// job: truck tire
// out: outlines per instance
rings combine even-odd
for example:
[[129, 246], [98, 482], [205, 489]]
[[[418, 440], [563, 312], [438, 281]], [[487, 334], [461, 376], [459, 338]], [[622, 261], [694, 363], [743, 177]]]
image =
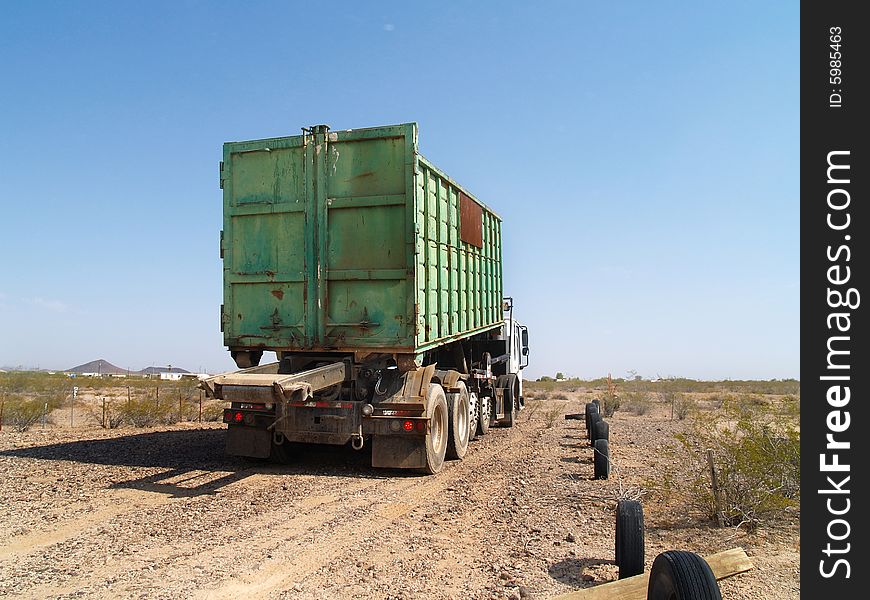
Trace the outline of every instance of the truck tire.
[[271, 461], [280, 464], [289, 464], [292, 459], [292, 454], [289, 442], [285, 441], [280, 444], [276, 444], [273, 440], [272, 444], [270, 457]]
[[587, 435], [589, 442], [590, 446], [594, 446], [595, 438], [594, 436], [595, 432], [595, 427], [597, 423], [603, 419], [600, 414], [594, 411], [590, 416], [589, 429], [588, 427]]
[[480, 418], [480, 400], [475, 392], [469, 392], [469, 441], [476, 439], [478, 436], [478, 425]]
[[427, 416], [429, 420], [429, 429], [423, 441], [426, 457], [426, 465], [420, 469], [427, 474], [434, 474], [439, 472], [443, 466], [448, 443], [448, 433], [449, 411], [445, 393], [441, 385], [436, 383], [430, 383], [427, 394]]
[[449, 431], [446, 456], [451, 459], [462, 459], [467, 452], [469, 440], [469, 415], [470, 411], [469, 394], [463, 381], [457, 383], [460, 392], [448, 394], [447, 398], [449, 414]]
[[513, 427], [517, 411], [519, 391], [519, 380], [515, 374], [499, 375], [496, 381], [496, 387], [504, 389], [504, 418], [499, 421], [500, 425], [507, 427]]
[[633, 500], [620, 500], [617, 505], [616, 518], [616, 542], [615, 546], [616, 562], [619, 568], [619, 580], [643, 573], [645, 553], [644, 542], [644, 525], [643, 510], [640, 502]]
[[603, 418], [595, 422], [593, 430], [593, 443], [600, 439], [604, 439], [609, 441], [609, 425]]
[[608, 479], [610, 472], [609, 445], [608, 440], [601, 439], [594, 442], [594, 479]]
[[481, 396], [478, 403], [479, 409], [479, 414], [477, 430], [478, 435], [485, 435], [489, 431], [491, 423], [491, 399], [485, 396]]
[[585, 405], [585, 424], [587, 432], [587, 437], [591, 437], [591, 417], [593, 413], [598, 413], [598, 406], [591, 402]]
[[653, 563], [650, 575], [647, 594], [648, 600], [722, 600], [721, 592], [715, 577], [708, 563], [701, 557], [695, 553], [683, 551], [667, 551], [658, 555]]

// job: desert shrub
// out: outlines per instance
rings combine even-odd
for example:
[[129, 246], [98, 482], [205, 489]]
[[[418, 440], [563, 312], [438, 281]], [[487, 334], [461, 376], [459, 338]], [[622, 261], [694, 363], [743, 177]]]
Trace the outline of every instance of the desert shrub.
[[5, 402], [2, 416], [4, 424], [12, 425], [16, 431], [21, 432], [26, 431], [40, 420], [43, 414], [44, 402], [40, 400], [20, 398], [14, 398]]
[[105, 412], [103, 412], [104, 408], [103, 404], [99, 403], [95, 406], [87, 406], [85, 409], [91, 421], [103, 428], [114, 429], [119, 427], [124, 424], [126, 417], [125, 412], [122, 408], [122, 403], [118, 400], [108, 400], [105, 404]]
[[624, 409], [633, 414], [640, 416], [648, 413], [652, 406], [649, 396], [646, 392], [636, 391], [638, 392], [630, 392], [625, 395], [624, 402]]
[[719, 394], [715, 394], [707, 398], [707, 402], [710, 408], [717, 410], [721, 408], [726, 400], [726, 396]]
[[527, 401], [524, 411], [526, 416], [526, 422], [531, 421], [534, 416], [537, 412], [541, 405], [541, 401], [534, 400], [532, 401]]
[[565, 402], [557, 406], [550, 407], [545, 414], [545, 428], [552, 428], [555, 424], [556, 421], [561, 414], [565, 406]]
[[104, 427], [110, 429], [114, 429], [120, 427], [124, 422], [125, 416], [121, 410], [118, 410], [118, 404], [116, 403], [107, 404], [106, 417]]
[[212, 422], [221, 421], [223, 417], [223, 403], [218, 402], [203, 405], [202, 417], [203, 421]]
[[762, 397], [758, 395], [754, 394], [748, 394], [741, 400], [746, 404], [752, 409], [765, 408], [768, 406], [768, 401]]
[[566, 401], [568, 400], [568, 396], [563, 392], [557, 392], [551, 395], [551, 399], [558, 400]]
[[121, 420], [135, 427], [142, 428], [155, 426], [159, 424], [169, 424], [177, 421], [177, 411], [173, 411], [171, 402], [162, 402], [158, 405], [154, 398], [146, 397], [134, 398], [129, 401], [119, 404], [116, 409], [120, 414]]
[[678, 420], [684, 420], [696, 406], [696, 401], [684, 394], [675, 394], [673, 400], [673, 416]]
[[604, 393], [601, 402], [601, 408], [605, 417], [612, 417], [615, 411], [619, 410], [621, 403], [619, 396], [614, 392], [609, 391]]
[[701, 508], [713, 519], [717, 515], [705, 450], [712, 449], [719, 481], [720, 501], [725, 524], [753, 528], [765, 520], [780, 513], [785, 508], [799, 505], [800, 493], [800, 435], [797, 420], [790, 416], [774, 411], [760, 410], [756, 407], [748, 409], [745, 403], [726, 402], [722, 410], [699, 417], [690, 433], [677, 436], [688, 453], [696, 469], [696, 476], [691, 487], [692, 495], [696, 505]]

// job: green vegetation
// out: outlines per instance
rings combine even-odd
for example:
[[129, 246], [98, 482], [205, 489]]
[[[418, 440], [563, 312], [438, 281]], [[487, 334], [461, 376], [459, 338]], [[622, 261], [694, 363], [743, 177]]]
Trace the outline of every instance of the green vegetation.
[[22, 372], [0, 373], [0, 401], [3, 405], [2, 414], [2, 423], [13, 427], [18, 431], [25, 431], [38, 422], [46, 415], [61, 405], [65, 397], [63, 390], [58, 385], [61, 378], [40, 373]]
[[623, 406], [626, 411], [639, 416], [647, 414], [653, 405], [648, 392], [638, 391], [630, 391], [623, 394]]
[[555, 406], [550, 407], [545, 414], [545, 428], [552, 428], [555, 424], [558, 418], [562, 413], [566, 405], [564, 402], [560, 404]]
[[712, 487], [707, 451], [712, 450], [719, 486], [719, 506], [725, 524], [753, 528], [787, 508], [799, 506], [800, 490], [800, 453], [799, 400], [794, 396], [774, 404], [752, 397], [725, 401], [719, 410], [699, 412], [689, 433], [677, 436], [688, 456], [696, 475], [690, 489], [693, 503], [712, 518], [716, 518], [717, 504]]
[[[19, 431], [25, 431], [40, 421], [44, 414], [49, 422], [51, 412], [59, 408], [69, 406], [73, 398], [73, 388], [78, 387], [77, 411], [84, 410], [95, 424], [108, 428], [115, 428], [125, 424], [137, 427], [145, 427], [198, 418], [199, 382], [191, 377], [173, 381], [135, 377], [118, 378], [68, 377], [64, 373], [51, 374], [43, 372], [0, 372], [0, 400], [3, 404], [3, 425], [10, 425]], [[210, 403], [204, 406], [203, 420], [220, 420], [220, 407], [215, 408]], [[105, 413], [102, 405], [101, 400], [105, 400]]]
[[609, 389], [603, 394], [601, 408], [605, 417], [612, 417], [615, 412], [620, 409], [621, 403], [619, 395], [613, 390]]
[[[794, 379], [746, 380], [701, 381], [692, 379], [673, 377], [675, 378], [662, 378], [655, 381], [631, 378], [627, 379], [619, 378], [612, 378], [613, 384], [623, 391], [642, 391], [652, 393], [674, 392], [679, 393], [721, 393], [728, 392], [740, 394], [773, 395], [800, 395], [800, 382]], [[549, 377], [543, 377], [536, 381], [528, 381], [523, 384], [531, 389], [551, 391], [559, 389], [568, 391], [579, 388], [606, 390], [608, 385], [607, 378], [587, 379], [572, 378], [562, 382], [557, 382]]]

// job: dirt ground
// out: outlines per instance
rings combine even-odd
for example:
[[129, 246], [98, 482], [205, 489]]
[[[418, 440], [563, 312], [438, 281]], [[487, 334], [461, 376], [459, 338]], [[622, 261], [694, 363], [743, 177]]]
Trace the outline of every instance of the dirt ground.
[[[370, 452], [315, 446], [303, 449], [292, 465], [255, 464], [223, 456], [224, 427], [219, 424], [186, 424], [146, 430], [51, 429], [0, 433], [0, 596], [31, 598], [350, 598], [547, 598], [617, 578], [614, 556], [614, 507], [618, 491], [646, 487], [655, 473], [680, 467], [679, 458], [666, 450], [687, 422], [673, 421], [662, 407], [642, 416], [619, 412], [610, 420], [611, 451], [616, 470], [609, 481], [593, 480], [592, 453], [581, 421], [563, 420], [564, 413], [581, 412], [586, 398], [575, 394], [570, 401], [531, 401], [513, 429], [495, 428], [473, 443], [465, 460], [448, 462], [440, 475], [426, 477], [370, 468]], [[646, 524], [646, 569], [662, 550], [681, 549], [707, 554], [741, 545], [756, 564], [754, 570], [721, 582], [724, 599], [799, 598], [799, 515], [749, 535], [730, 529], [715, 529], [673, 503], [644, 501]]]

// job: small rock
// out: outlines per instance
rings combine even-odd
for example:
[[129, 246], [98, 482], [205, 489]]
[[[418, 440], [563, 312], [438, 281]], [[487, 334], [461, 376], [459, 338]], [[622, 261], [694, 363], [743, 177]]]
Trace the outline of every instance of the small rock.
[[592, 575], [588, 574], [584, 574], [582, 577], [582, 580], [588, 582], [594, 581], [595, 577]]
[[574, 543], [576, 540], [575, 536], [571, 533], [568, 533], [564, 538], [566, 542], [570, 543]]

